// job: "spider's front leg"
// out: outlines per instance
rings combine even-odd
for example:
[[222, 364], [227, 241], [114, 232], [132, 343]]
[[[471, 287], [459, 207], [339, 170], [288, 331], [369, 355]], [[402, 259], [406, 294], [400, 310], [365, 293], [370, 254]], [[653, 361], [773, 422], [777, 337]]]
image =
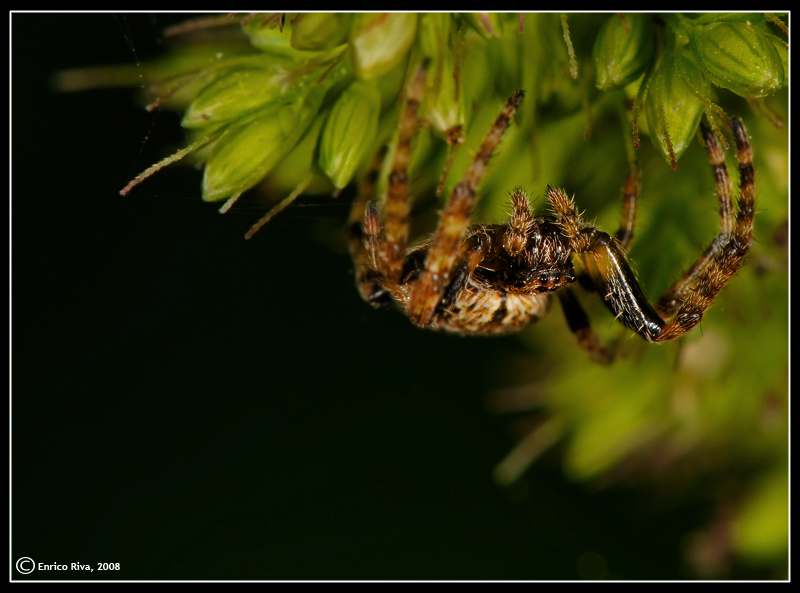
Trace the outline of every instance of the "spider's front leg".
[[641, 335], [649, 341], [655, 341], [660, 334], [665, 322], [648, 302], [627, 260], [626, 253], [619, 240], [596, 228], [584, 223], [575, 209], [574, 203], [563, 190], [548, 186], [547, 191], [548, 199], [559, 217], [574, 252], [580, 255], [585, 267], [597, 290], [615, 315], [625, 326]]
[[469, 220], [476, 201], [476, 192], [493, 152], [499, 144], [524, 96], [524, 92], [519, 90], [510, 97], [484, 139], [478, 152], [459, 183], [454, 189], [443, 213], [432, 244], [426, 258], [424, 268], [412, 288], [406, 312], [413, 323], [423, 327], [431, 324], [446, 287], [450, 284], [453, 271], [460, 254], [460, 246], [469, 224]]
[[627, 260], [624, 248], [618, 240], [595, 228], [584, 223], [576, 211], [573, 203], [562, 190], [548, 187], [548, 197], [559, 218], [574, 251], [580, 255], [595, 285], [607, 304], [624, 325], [651, 342], [667, 341], [678, 337], [697, 325], [717, 294], [742, 265], [751, 241], [755, 190], [751, 150], [744, 125], [735, 118], [731, 125], [736, 143], [741, 182], [737, 215], [733, 213], [732, 186], [718, 140], [708, 128], [702, 127], [704, 139], [714, 171], [721, 208], [721, 232], [687, 272], [662, 297], [655, 308], [649, 304]]
[[368, 174], [362, 181], [359, 194], [353, 204], [348, 223], [350, 234], [350, 250], [356, 270], [356, 284], [364, 300], [377, 307], [389, 301], [390, 294], [397, 298], [408, 239], [408, 217], [410, 212], [408, 175], [407, 171], [411, 158], [411, 142], [419, 125], [418, 112], [427, 70], [427, 63], [423, 63], [407, 84], [405, 102], [398, 126], [398, 137], [386, 197], [383, 206], [384, 223], [382, 224], [374, 198], [377, 179], [386, 154], [386, 149], [379, 151]]
[[[609, 365], [615, 358], [616, 346], [604, 346], [592, 329], [588, 317], [570, 287], [557, 293], [566, 320], [570, 329], [576, 337], [578, 345], [596, 362]], [[623, 193], [623, 198], [619, 228], [615, 236], [623, 254], [632, 240], [638, 206], [638, 198], [641, 187], [641, 171], [636, 164], [629, 174]], [[605, 287], [595, 285], [588, 271], [584, 270], [577, 278], [585, 289], [594, 292]], [[607, 263], [612, 259], [611, 250], [620, 251], [612, 245], [605, 254]], [[641, 326], [642, 319], [631, 319], [637, 328]], [[569, 200], [564, 196], [559, 196], [560, 202], [568, 204]], [[607, 237], [603, 238], [607, 245], [612, 242]], [[625, 276], [624, 270], [619, 270], [619, 276]], [[610, 293], [607, 286], [603, 294]]]

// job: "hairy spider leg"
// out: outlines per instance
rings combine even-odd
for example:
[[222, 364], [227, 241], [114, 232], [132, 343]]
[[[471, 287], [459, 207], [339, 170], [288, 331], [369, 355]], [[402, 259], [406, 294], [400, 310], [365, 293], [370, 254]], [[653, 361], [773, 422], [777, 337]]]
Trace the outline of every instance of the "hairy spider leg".
[[450, 196], [426, 258], [424, 267], [411, 291], [406, 312], [413, 323], [423, 327], [431, 324], [434, 316], [457, 260], [461, 254], [460, 244], [469, 225], [469, 219], [476, 201], [476, 191], [494, 151], [500, 142], [524, 96], [524, 92], [520, 89], [511, 96], [485, 137], [477, 154], [466, 170], [465, 174]]
[[[578, 345], [587, 352], [594, 361], [603, 364], [610, 364], [615, 356], [615, 348], [604, 346], [591, 327], [589, 319], [572, 288], [565, 288], [557, 293], [565, 317], [570, 329], [575, 335]], [[626, 183], [623, 189], [623, 199], [620, 218], [620, 224], [615, 237], [625, 252], [632, 240], [638, 207], [638, 199], [641, 189], [641, 170], [636, 163], [634, 172], [629, 173]], [[588, 272], [582, 272], [579, 277], [580, 283], [586, 288], [592, 291], [597, 290]]]
[[603, 364], [610, 364], [614, 358], [614, 350], [604, 346], [591, 328], [589, 318], [577, 299], [573, 290], [567, 288], [561, 290], [556, 293], [560, 301], [565, 318], [570, 329], [575, 336], [579, 347], [586, 351], [594, 361]]
[[626, 251], [633, 236], [633, 234], [638, 206], [638, 199], [641, 189], [641, 170], [637, 164], [635, 172], [629, 173], [625, 187], [623, 191], [623, 202], [619, 228], [615, 236]]
[[701, 130], [714, 173], [720, 207], [720, 234], [694, 263], [685, 274], [678, 278], [659, 300], [656, 307], [662, 316], [669, 317], [676, 313], [684, 299], [680, 296], [697, 287], [701, 276], [705, 275], [710, 267], [714, 258], [718, 257], [720, 249], [734, 229], [736, 222], [732, 197], [733, 187], [724, 159], [723, 153], [715, 135], [709, 131], [705, 125], [701, 125]]
[[557, 214], [574, 251], [580, 255], [595, 285], [611, 309], [624, 325], [653, 343], [675, 339], [695, 327], [718, 293], [742, 265], [750, 245], [753, 225], [755, 187], [751, 150], [744, 125], [737, 118], [731, 124], [736, 144], [741, 179], [737, 215], [733, 215], [732, 186], [717, 137], [704, 125], [702, 131], [714, 173], [721, 207], [721, 232], [687, 272], [663, 295], [655, 309], [648, 303], [625, 256], [625, 252], [620, 241], [583, 222], [574, 208], [574, 204], [562, 190], [548, 187], [548, 198]]
[[408, 290], [407, 285], [389, 279], [380, 271], [378, 262], [380, 257], [380, 250], [383, 245], [382, 229], [377, 204], [373, 201], [369, 201], [366, 205], [363, 224], [363, 242], [366, 252], [366, 258], [370, 266], [360, 278], [359, 289], [367, 302], [377, 308], [391, 301], [392, 297], [399, 302], [405, 302], [408, 297]]
[[744, 124], [738, 118], [732, 118], [731, 126], [736, 146], [740, 181], [738, 211], [734, 216], [733, 199], [733, 187], [718, 139], [705, 125], [701, 127], [702, 133], [714, 174], [720, 205], [720, 233], [686, 273], [674, 283], [658, 301], [657, 308], [665, 317], [675, 316], [655, 341], [671, 340], [685, 333], [697, 325], [715, 297], [743, 264], [751, 243], [753, 226], [755, 191], [755, 183], [751, 148]]
[[394, 154], [387, 192], [383, 206], [385, 224], [381, 222], [380, 215], [373, 199], [375, 194], [376, 184], [387, 151], [385, 147], [377, 154], [370, 170], [361, 183], [358, 196], [353, 204], [348, 222], [350, 233], [350, 250], [356, 269], [356, 284], [363, 298], [377, 308], [386, 303], [390, 294], [396, 294], [402, 272], [408, 238], [408, 218], [410, 212], [408, 170], [411, 157], [411, 141], [419, 125], [418, 114], [428, 64], [425, 60], [407, 84], [404, 108], [398, 126], [398, 139]]
[[575, 209], [574, 203], [563, 190], [547, 186], [547, 196], [559, 219], [573, 251], [579, 255], [595, 287], [614, 314], [625, 326], [641, 335], [649, 341], [655, 341], [665, 322], [647, 301], [633, 271], [627, 261], [626, 253], [619, 240], [596, 228], [585, 223]]
[[[376, 183], [388, 149], [384, 146], [375, 157], [370, 169], [360, 182], [358, 195], [353, 203], [348, 221], [349, 237], [349, 248], [355, 268], [356, 282], [357, 287], [363, 299], [377, 308], [384, 302], [387, 295], [377, 278], [378, 271], [377, 256], [377, 250], [380, 239], [380, 223], [379, 219], [370, 221], [370, 233], [366, 232], [363, 224], [366, 214], [366, 209], [370, 203], [375, 193]], [[377, 218], [377, 209], [373, 217]]]
[[411, 143], [414, 135], [419, 126], [418, 113], [427, 71], [427, 60], [420, 66], [407, 85], [405, 106], [399, 122], [397, 143], [385, 201], [383, 205], [384, 235], [378, 258], [378, 268], [387, 280], [397, 283], [401, 278], [408, 240], [409, 228], [408, 220], [410, 211], [408, 170], [411, 158]]
[[[704, 276], [712, 265], [713, 260], [719, 256], [720, 251], [737, 226], [737, 218], [734, 213], [733, 200], [733, 186], [724, 160], [724, 156], [716, 137], [703, 125], [702, 132], [714, 173], [720, 207], [721, 232], [687, 272], [670, 287], [658, 302], [657, 307], [662, 314], [669, 316], [678, 310], [684, 300], [683, 296], [699, 284], [701, 276]], [[751, 166], [751, 159], [748, 142], [745, 134], [744, 141], [747, 145], [744, 161], [740, 158], [740, 176], [743, 162]], [[752, 189], [746, 189], [745, 176], [742, 180], [741, 198], [746, 199], [746, 192], [754, 193]], [[741, 150], [737, 139], [737, 150]]]

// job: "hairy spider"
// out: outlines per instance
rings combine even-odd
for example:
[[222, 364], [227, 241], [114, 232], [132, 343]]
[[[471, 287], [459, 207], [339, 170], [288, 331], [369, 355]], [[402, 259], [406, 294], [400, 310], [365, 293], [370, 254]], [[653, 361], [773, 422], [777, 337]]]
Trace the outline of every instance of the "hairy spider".
[[[417, 112], [426, 74], [423, 66], [408, 83], [405, 106], [399, 125], [399, 137], [381, 216], [372, 196], [378, 168], [365, 181], [350, 215], [351, 251], [356, 267], [357, 285], [364, 299], [377, 308], [392, 301], [418, 326], [468, 335], [498, 335], [517, 331], [546, 314], [552, 292], [557, 292], [567, 321], [581, 346], [598, 362], [610, 362], [613, 353], [600, 344], [570, 286], [579, 280], [581, 285], [598, 293], [619, 321], [651, 343], [675, 339], [697, 325], [706, 309], [743, 263], [752, 239], [755, 185], [751, 151], [745, 127], [737, 118], [731, 121], [740, 174], [739, 210], [734, 213], [732, 184], [717, 137], [704, 125], [701, 131], [714, 173], [720, 205], [721, 231], [682, 277], [653, 305], [648, 302], [628, 262], [625, 251], [632, 237], [639, 187], [639, 175], [629, 175], [625, 190], [620, 228], [613, 237], [585, 222], [564, 190], [548, 186], [546, 195], [554, 215], [532, 215], [526, 193], [517, 187], [510, 195], [512, 214], [507, 224], [469, 225], [478, 186], [492, 156], [525, 94], [519, 90], [510, 97], [448, 201], [433, 238], [407, 252], [410, 203], [407, 173], [411, 140], [418, 126]], [[578, 256], [586, 271], [576, 275], [572, 256]]]

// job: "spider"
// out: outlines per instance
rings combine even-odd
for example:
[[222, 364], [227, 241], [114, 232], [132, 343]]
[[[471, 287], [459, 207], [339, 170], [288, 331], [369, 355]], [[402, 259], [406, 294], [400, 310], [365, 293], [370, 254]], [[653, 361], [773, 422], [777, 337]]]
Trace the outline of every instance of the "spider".
[[[512, 210], [509, 222], [491, 225], [469, 224], [479, 184], [492, 156], [523, 98], [523, 91], [517, 91], [509, 98], [448, 201], [432, 239], [407, 251], [410, 208], [408, 174], [411, 140], [419, 124], [417, 115], [426, 70], [422, 66], [407, 84], [405, 105], [399, 124], [399, 138], [381, 214], [373, 198], [377, 167], [363, 184], [350, 214], [350, 249], [355, 263], [357, 286], [363, 298], [375, 308], [394, 302], [416, 326], [467, 335], [497, 335], [515, 332], [542, 317], [548, 309], [551, 292], [557, 295], [569, 326], [579, 345], [597, 362], [608, 363], [614, 352], [600, 343], [572, 289], [576, 282], [599, 294], [618, 321], [651, 343], [673, 340], [695, 327], [718, 293], [742, 265], [750, 245], [753, 225], [755, 184], [751, 150], [744, 125], [737, 118], [731, 121], [740, 175], [738, 210], [734, 213], [732, 184], [717, 137], [703, 124], [701, 130], [714, 173], [720, 206], [721, 230], [709, 246], [653, 306], [648, 302], [627, 259], [626, 249], [631, 241], [640, 183], [638, 173], [629, 175], [625, 190], [620, 228], [613, 237], [583, 220], [565, 191], [547, 186], [547, 197], [553, 215], [533, 215], [525, 192], [519, 187], [509, 194]], [[578, 257], [586, 271], [576, 274], [572, 257]]]

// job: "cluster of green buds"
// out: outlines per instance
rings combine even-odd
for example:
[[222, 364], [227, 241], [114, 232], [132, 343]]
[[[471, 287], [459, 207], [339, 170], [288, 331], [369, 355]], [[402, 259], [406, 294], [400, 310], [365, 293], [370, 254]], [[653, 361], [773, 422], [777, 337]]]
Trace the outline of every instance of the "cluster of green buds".
[[[714, 101], [715, 85], [746, 98], [769, 114], [763, 99], [788, 84], [788, 45], [780, 36], [783, 22], [772, 15], [749, 14], [659, 15], [652, 14], [564, 15], [366, 13], [362, 14], [309, 13], [295, 14], [275, 13], [208, 17], [180, 29], [180, 33], [223, 23], [242, 27], [248, 50], [218, 51], [186, 62], [170, 56], [144, 70], [152, 89], [153, 106], [164, 105], [184, 110], [182, 125], [189, 133], [189, 146], [134, 178], [123, 193], [165, 165], [187, 156], [204, 165], [202, 194], [205, 201], [225, 201], [224, 212], [241, 194], [267, 178], [281, 182], [272, 186], [337, 193], [367, 170], [382, 145], [390, 144], [399, 117], [405, 80], [425, 61], [428, 72], [419, 114], [436, 136], [452, 147], [462, 142], [471, 115], [469, 108], [521, 87], [529, 88], [531, 111], [561, 100], [562, 114], [598, 99], [589, 92], [590, 69], [582, 67], [583, 79], [578, 78], [578, 65], [592, 58], [595, 84], [600, 92], [621, 93], [633, 106], [633, 137], [638, 148], [639, 125], [673, 167], [696, 135], [699, 120], [705, 112], [715, 128], [728, 117]], [[594, 41], [590, 56], [584, 40]]]
[[776, 34], [780, 30], [786, 31], [782, 21], [771, 15], [719, 13], [687, 16], [682, 15], [622, 14], [609, 17], [596, 38], [593, 53], [597, 87], [603, 91], [625, 89], [636, 97], [635, 112], [643, 105], [650, 135], [655, 145], [675, 169], [677, 160], [690, 144], [702, 115], [706, 112], [713, 123], [717, 117], [727, 124], [728, 116], [713, 101], [713, 86], [721, 87], [745, 98], [766, 110], [762, 100], [788, 84], [788, 43]]
[[[226, 201], [221, 211], [226, 211], [242, 193], [282, 167], [281, 162], [292, 161], [290, 178], [304, 188], [311, 184], [335, 193], [349, 184], [376, 152], [379, 143], [387, 143], [397, 120], [405, 74], [427, 59], [431, 67], [421, 115], [452, 144], [459, 140], [464, 121], [464, 93], [459, 100], [457, 65], [451, 49], [457, 28], [474, 32], [466, 19], [446, 14], [382, 13], [360, 14], [309, 13], [292, 15], [258, 14], [249, 16], [205, 19], [178, 32], [239, 22], [255, 53], [243, 54], [221, 52], [176, 74], [163, 64], [152, 66], [150, 72], [169, 73], [166, 77], [153, 76], [153, 105], [177, 106], [173, 96], [184, 95], [182, 126], [190, 133], [190, 146], [144, 172], [123, 189], [123, 194], [162, 167], [190, 154], [205, 165], [201, 196], [207, 201]], [[477, 22], [478, 35], [486, 35], [485, 26], [490, 20]]]

